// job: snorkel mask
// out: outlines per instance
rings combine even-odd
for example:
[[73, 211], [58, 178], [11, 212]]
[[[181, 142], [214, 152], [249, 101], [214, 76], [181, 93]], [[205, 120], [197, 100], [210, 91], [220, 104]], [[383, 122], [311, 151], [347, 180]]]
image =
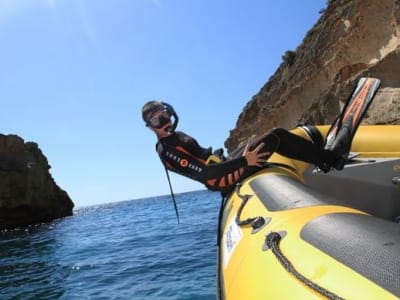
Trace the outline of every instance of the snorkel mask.
[[172, 106], [167, 103], [158, 101], [150, 101], [143, 106], [142, 111], [142, 116], [147, 126], [154, 128], [159, 129], [163, 127], [171, 121], [171, 126], [167, 128], [167, 131], [171, 132], [175, 131], [178, 123], [178, 117], [175, 111]]

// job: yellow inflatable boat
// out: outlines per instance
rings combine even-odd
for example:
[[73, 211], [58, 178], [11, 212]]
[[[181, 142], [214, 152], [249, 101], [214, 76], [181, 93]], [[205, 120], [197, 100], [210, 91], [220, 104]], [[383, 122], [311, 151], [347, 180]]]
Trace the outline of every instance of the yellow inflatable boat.
[[[224, 202], [220, 213], [218, 277], [218, 294], [220, 299], [235, 300], [271, 299], [400, 299], [400, 293], [400, 193], [400, 126], [360, 126], [352, 142], [351, 151], [356, 156], [340, 171], [321, 173], [309, 164], [289, 159], [275, 154], [270, 158], [268, 167], [246, 179]], [[316, 130], [326, 137], [329, 126], [296, 128], [293, 132], [313, 141], [309, 128]]]

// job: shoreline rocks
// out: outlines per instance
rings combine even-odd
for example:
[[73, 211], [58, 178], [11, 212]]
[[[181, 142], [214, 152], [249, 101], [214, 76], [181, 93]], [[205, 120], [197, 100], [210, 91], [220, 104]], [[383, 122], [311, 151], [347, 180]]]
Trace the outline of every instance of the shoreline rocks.
[[74, 204], [66, 192], [57, 185], [49, 172], [50, 168], [47, 159], [43, 154], [36, 143], [32, 142], [26, 142], [20, 137], [16, 135], [6, 135], [0, 134], [0, 229], [9, 229], [44, 222], [48, 222], [54, 219], [72, 215]]

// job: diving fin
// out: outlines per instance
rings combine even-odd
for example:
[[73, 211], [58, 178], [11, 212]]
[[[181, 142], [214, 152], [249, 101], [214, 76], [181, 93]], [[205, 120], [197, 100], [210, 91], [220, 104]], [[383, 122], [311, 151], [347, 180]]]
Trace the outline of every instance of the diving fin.
[[369, 106], [372, 102], [380, 84], [380, 80], [375, 78], [362, 77], [359, 81], [356, 87], [343, 108], [340, 114], [333, 123], [328, 132], [324, 148], [334, 152], [343, 159], [342, 166], [338, 166], [337, 169], [341, 169], [348, 158], [349, 153], [354, 136]]

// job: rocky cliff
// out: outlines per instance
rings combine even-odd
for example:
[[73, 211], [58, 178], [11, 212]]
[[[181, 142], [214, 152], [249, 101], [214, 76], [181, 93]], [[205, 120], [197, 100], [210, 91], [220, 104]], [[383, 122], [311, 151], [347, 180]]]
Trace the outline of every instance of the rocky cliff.
[[295, 51], [288, 51], [282, 56], [283, 62], [272, 77], [247, 104], [239, 116], [235, 129], [231, 131], [225, 145], [229, 151], [246, 142], [249, 137], [261, 134], [273, 127], [294, 128], [298, 123], [321, 124], [330, 124], [339, 112], [344, 102], [348, 98], [360, 77], [369, 76], [381, 79], [381, 86], [364, 120], [368, 124], [400, 124], [400, 0], [331, 0], [318, 21], [309, 32]]
[[72, 215], [73, 203], [65, 191], [61, 190], [54, 181], [49, 172], [50, 167], [46, 158], [38, 147], [36, 143], [29, 142], [25, 143], [23, 139], [15, 135], [4, 135], [0, 134], [0, 229], [17, 227], [36, 223], [49, 221], [56, 218]]

